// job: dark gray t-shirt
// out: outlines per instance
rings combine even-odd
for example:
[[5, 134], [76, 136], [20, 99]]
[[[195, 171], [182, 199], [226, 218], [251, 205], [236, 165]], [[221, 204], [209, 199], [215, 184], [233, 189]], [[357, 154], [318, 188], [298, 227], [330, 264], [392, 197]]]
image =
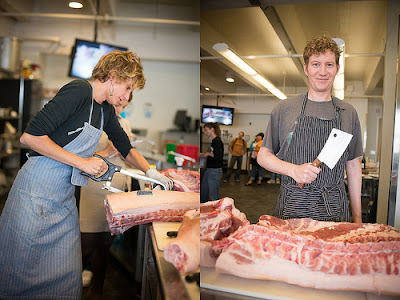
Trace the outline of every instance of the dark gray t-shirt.
[[[306, 95], [301, 95], [281, 101], [274, 107], [263, 141], [262, 146], [271, 150], [279, 159], [283, 160], [285, 156], [293, 134], [297, 124], [297, 120], [301, 112], [303, 100]], [[361, 129], [359, 119], [356, 111], [352, 105], [336, 98], [335, 99], [336, 104], [341, 108], [340, 113], [342, 130], [353, 135], [352, 139], [349, 146], [349, 160], [362, 156], [363, 152], [362, 147]], [[329, 120], [334, 119], [335, 115], [334, 107], [332, 101], [319, 102], [308, 99], [306, 104], [305, 113], [306, 116], [311, 116]]]

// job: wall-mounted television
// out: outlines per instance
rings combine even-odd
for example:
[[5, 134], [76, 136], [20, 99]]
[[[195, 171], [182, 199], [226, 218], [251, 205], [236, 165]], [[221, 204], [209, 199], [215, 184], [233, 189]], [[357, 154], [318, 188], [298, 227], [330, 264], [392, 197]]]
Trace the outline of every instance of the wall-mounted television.
[[217, 122], [221, 125], [225, 125], [230, 126], [233, 124], [234, 108], [224, 107], [215, 106], [203, 105], [202, 108], [201, 122], [204, 123]]
[[72, 48], [71, 55], [71, 61], [68, 76], [77, 78], [88, 79], [90, 78], [93, 70], [100, 58], [104, 55], [108, 53], [113, 50], [119, 50], [126, 51], [128, 48], [113, 45], [84, 40], [76, 39], [75, 44]]

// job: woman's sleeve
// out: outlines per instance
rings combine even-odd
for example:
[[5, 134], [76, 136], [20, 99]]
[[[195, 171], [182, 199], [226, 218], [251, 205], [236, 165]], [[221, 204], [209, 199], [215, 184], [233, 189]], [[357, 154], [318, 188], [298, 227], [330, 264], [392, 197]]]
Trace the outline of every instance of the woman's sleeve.
[[48, 135], [53, 132], [70, 117], [78, 111], [83, 108], [88, 98], [91, 98], [91, 89], [89, 83], [82, 80], [75, 80], [61, 88], [54, 98], [47, 103], [34, 117], [29, 124], [25, 132], [35, 136], [39, 136]]

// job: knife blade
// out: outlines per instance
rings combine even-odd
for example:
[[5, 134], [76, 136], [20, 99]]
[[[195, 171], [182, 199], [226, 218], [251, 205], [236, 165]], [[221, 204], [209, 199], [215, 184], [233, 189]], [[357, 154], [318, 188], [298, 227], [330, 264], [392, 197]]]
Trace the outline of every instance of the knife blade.
[[[323, 163], [331, 169], [333, 169], [340, 158], [346, 149], [352, 139], [353, 135], [335, 128], [333, 128], [324, 146], [317, 157], [312, 164], [313, 166], [318, 167]], [[303, 189], [304, 184], [298, 182], [298, 186]]]

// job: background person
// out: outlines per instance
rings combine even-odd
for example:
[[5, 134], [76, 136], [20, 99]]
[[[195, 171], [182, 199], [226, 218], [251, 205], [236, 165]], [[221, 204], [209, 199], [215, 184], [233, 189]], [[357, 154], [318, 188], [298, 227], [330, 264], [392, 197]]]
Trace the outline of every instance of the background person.
[[[339, 59], [341, 52], [337, 44], [330, 38], [326, 36], [319, 36], [309, 41], [304, 50], [304, 71], [309, 81], [309, 90], [307, 94], [282, 101], [273, 109], [264, 140], [258, 156], [258, 163], [270, 171], [282, 174], [280, 194], [274, 215], [280, 218], [309, 218], [325, 221], [351, 221], [350, 208], [344, 180], [344, 171], [347, 173], [348, 192], [350, 197], [353, 222], [362, 222], [361, 215], [361, 170], [359, 158], [363, 154], [360, 125], [356, 110], [347, 102], [339, 100], [331, 95], [332, 86], [339, 69]], [[333, 127], [352, 134], [353, 138], [333, 170], [323, 164], [318, 168], [311, 165], [323, 147]], [[298, 183], [305, 184], [302, 190], [298, 187]]]
[[249, 181], [245, 184], [246, 186], [251, 185], [256, 178], [257, 178], [257, 184], [260, 185], [263, 177], [263, 171], [264, 169], [257, 163], [257, 159], [258, 153], [261, 147], [262, 142], [264, 135], [265, 134], [261, 132], [256, 135], [255, 141], [253, 141], [250, 147], [251, 151], [251, 159], [252, 169]]
[[207, 157], [206, 168], [202, 183], [201, 184], [201, 191], [200, 195], [201, 199], [201, 204], [210, 200], [219, 200], [219, 188], [223, 173], [222, 169], [224, 150], [224, 146], [222, 141], [220, 137], [221, 133], [220, 128], [218, 123], [206, 123], [203, 128], [205, 135], [212, 138], [210, 149], [208, 152], [200, 154], [201, 157]]
[[[104, 183], [90, 180], [87, 187], [82, 187], [80, 193], [79, 210], [82, 254], [82, 261], [84, 269], [90, 264], [90, 270], [83, 270], [82, 278], [85, 286], [85, 281], [89, 281], [88, 286], [90, 283], [91, 274], [92, 275], [91, 286], [87, 295], [88, 298], [102, 299], [104, 280], [108, 263], [109, 249], [114, 239], [110, 232], [108, 223], [106, 219], [106, 214], [104, 204], [104, 199], [110, 192], [102, 188]], [[105, 158], [112, 163], [118, 166], [125, 166], [125, 161], [109, 139], [104, 131], [95, 152], [95, 153]], [[129, 100], [123, 100], [113, 106], [121, 126], [129, 138], [132, 133], [130, 122], [120, 116], [120, 115], [132, 98], [130, 96]], [[130, 184], [130, 177], [118, 172], [113, 175], [111, 186], [123, 191], [129, 190]]]
[[82, 299], [82, 266], [79, 219], [74, 193], [75, 185], [87, 186], [89, 178], [81, 175], [81, 171], [94, 175], [100, 175], [107, 167], [103, 160], [92, 155], [104, 130], [123, 157], [137, 168], [145, 172], [147, 176], [164, 182], [172, 189], [173, 182], [150, 167], [142, 155], [132, 148], [128, 137], [119, 124], [113, 105], [128, 99], [133, 90], [143, 88], [145, 83], [142, 66], [139, 59], [131, 52], [115, 50], [102, 57], [94, 69], [90, 80], [75, 80], [62, 87], [55, 97], [36, 115], [20, 138], [21, 142], [33, 150], [28, 160], [19, 171], [11, 189], [0, 218], [0, 244], [2, 248], [0, 258], [0, 298], [53, 299]]
[[231, 155], [230, 163], [224, 180], [225, 184], [229, 179], [234, 167], [235, 163], [236, 163], [237, 170], [235, 176], [235, 178], [236, 182], [240, 182], [240, 176], [243, 156], [247, 151], [247, 144], [245, 140], [243, 139], [244, 135], [244, 132], [240, 131], [239, 134], [237, 138], [232, 139], [229, 146], [229, 150], [232, 156]]

